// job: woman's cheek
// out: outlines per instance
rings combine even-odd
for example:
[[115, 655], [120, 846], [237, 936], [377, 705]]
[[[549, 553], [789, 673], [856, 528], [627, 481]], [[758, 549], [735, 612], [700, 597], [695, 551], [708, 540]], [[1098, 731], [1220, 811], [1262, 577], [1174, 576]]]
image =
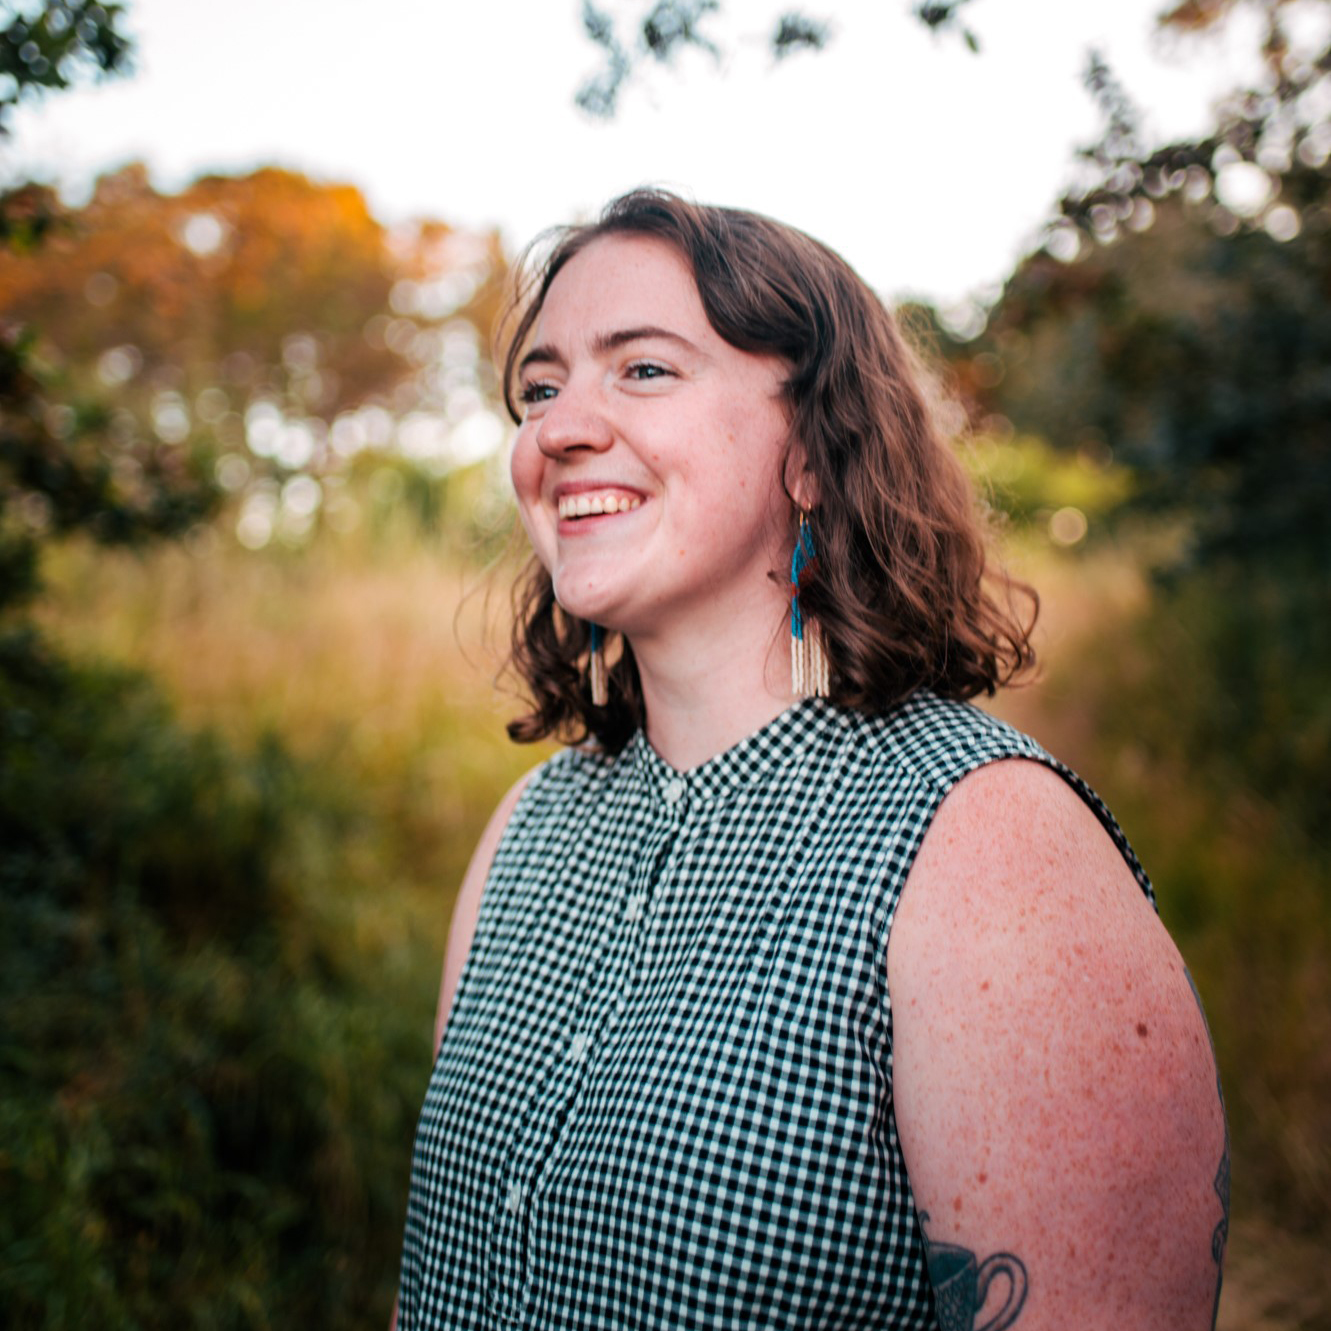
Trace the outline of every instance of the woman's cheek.
[[542, 456], [527, 428], [519, 429], [510, 458], [510, 477], [522, 522], [536, 551], [542, 554], [537, 523], [541, 498]]

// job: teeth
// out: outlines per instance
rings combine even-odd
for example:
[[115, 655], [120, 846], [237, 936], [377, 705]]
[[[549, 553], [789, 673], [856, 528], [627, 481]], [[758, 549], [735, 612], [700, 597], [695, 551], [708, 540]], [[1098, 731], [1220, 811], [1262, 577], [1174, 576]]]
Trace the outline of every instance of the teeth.
[[558, 514], [561, 519], [573, 518], [632, 511], [641, 505], [641, 498], [607, 493], [586, 492], [573, 496], [563, 496], [558, 503]]

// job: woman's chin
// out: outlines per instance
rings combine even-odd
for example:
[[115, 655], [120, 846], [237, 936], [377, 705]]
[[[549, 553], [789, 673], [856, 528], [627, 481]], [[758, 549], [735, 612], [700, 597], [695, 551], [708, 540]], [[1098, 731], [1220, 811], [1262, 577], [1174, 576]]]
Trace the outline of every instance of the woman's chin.
[[555, 568], [552, 578], [556, 598], [564, 611], [574, 617], [604, 624], [623, 599], [602, 571], [576, 570], [562, 565]]

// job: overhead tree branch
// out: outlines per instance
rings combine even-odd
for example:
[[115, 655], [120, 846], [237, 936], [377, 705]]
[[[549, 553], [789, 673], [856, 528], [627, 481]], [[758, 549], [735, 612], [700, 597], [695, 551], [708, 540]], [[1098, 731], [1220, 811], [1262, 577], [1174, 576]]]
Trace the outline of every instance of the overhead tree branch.
[[[614, 115], [623, 88], [644, 59], [666, 64], [683, 48], [692, 47], [705, 52], [719, 62], [725, 52], [704, 26], [722, 11], [722, 0], [651, 0], [635, 19], [620, 22], [607, 8], [600, 8], [591, 0], [583, 0], [582, 23], [589, 40], [604, 53], [603, 67], [583, 84], [575, 96], [576, 104], [590, 115], [606, 120]], [[830, 22], [797, 9], [778, 14], [763, 42], [778, 62], [803, 51], [822, 51], [830, 42], [833, 30]], [[917, 0], [909, 12], [935, 34], [956, 34], [971, 51], [979, 51], [979, 37], [960, 20], [960, 11], [973, 0]]]
[[0, 5], [0, 20], [9, 19], [0, 30], [0, 137], [9, 134], [8, 115], [21, 101], [48, 91], [64, 90], [84, 74], [101, 77], [128, 72], [132, 44], [121, 28], [126, 6], [115, 3], [97, 3], [93, 0], [49, 0], [38, 8], [7, 3]]

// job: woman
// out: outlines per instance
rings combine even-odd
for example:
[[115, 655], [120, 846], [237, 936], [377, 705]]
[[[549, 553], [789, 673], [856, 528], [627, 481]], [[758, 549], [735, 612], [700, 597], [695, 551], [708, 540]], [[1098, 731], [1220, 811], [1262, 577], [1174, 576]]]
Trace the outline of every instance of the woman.
[[612, 203], [598, 223], [565, 231], [533, 281], [506, 363], [506, 388], [518, 428], [511, 477], [536, 560], [519, 600], [513, 655], [535, 703], [510, 733], [577, 742], [509, 792], [482, 838], [455, 909], [439, 1002], [440, 1049], [418, 1131], [399, 1298], [401, 1327], [563, 1327], [1188, 1328], [1213, 1324], [1227, 1201], [1226, 1135], [1206, 1028], [1181, 960], [1156, 919], [1146, 876], [1097, 796], [1031, 741], [964, 703], [1031, 664], [1021, 589], [993, 569], [963, 476], [933, 427], [910, 359], [883, 305], [832, 251], [772, 220], [641, 190]]

